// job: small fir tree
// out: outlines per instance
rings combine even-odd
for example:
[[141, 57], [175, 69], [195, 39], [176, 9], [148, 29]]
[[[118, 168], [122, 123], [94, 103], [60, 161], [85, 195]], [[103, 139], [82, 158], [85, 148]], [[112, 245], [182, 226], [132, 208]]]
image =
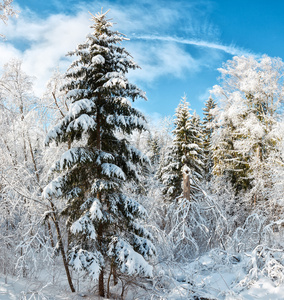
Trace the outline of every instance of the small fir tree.
[[200, 119], [195, 113], [192, 117], [190, 113], [189, 103], [185, 100], [187, 100], [185, 95], [176, 109], [176, 118], [174, 122], [175, 126], [173, 133], [174, 137], [172, 146], [168, 149], [162, 170], [161, 169], [160, 177], [165, 187], [163, 192], [173, 199], [181, 195], [183, 190], [183, 167], [186, 166], [190, 171], [191, 175], [196, 179], [201, 179], [203, 171], [202, 166], [203, 165], [202, 158], [202, 149], [201, 145], [202, 141], [202, 131], [200, 125]]
[[187, 147], [189, 152], [188, 152], [186, 165], [191, 169], [192, 176], [197, 180], [203, 179], [204, 175], [204, 159], [203, 142], [204, 138], [203, 135], [203, 131], [201, 121], [199, 116], [195, 111], [192, 116], [187, 123], [188, 137], [190, 142]]
[[161, 146], [159, 142], [159, 136], [154, 133], [154, 134], [149, 136], [147, 143], [147, 145], [148, 149], [147, 154], [150, 159], [152, 166], [156, 169], [159, 164], [161, 153], [160, 155], [161, 150]]
[[139, 168], [148, 163], [148, 159], [139, 151], [135, 147], [131, 146], [124, 136], [135, 130], [146, 130], [145, 118], [140, 112], [131, 107], [130, 99], [134, 100], [139, 97], [146, 100], [145, 93], [128, 81], [125, 75], [129, 70], [138, 68], [129, 53], [119, 44], [126, 39], [121, 33], [111, 30], [112, 24], [106, 17], [106, 13], [101, 13], [91, 17], [94, 23], [91, 27], [94, 33], [88, 35], [85, 43], [79, 45], [75, 51], [68, 53], [79, 57], [71, 65], [66, 75], [68, 81], [63, 87], [71, 103], [69, 111], [63, 119], [47, 134], [46, 145], [53, 141], [57, 143], [70, 142], [73, 147], [64, 153], [51, 170], [55, 173], [60, 173], [46, 187], [43, 194], [45, 198], [60, 198], [65, 200], [63, 212], [68, 218], [67, 225], [73, 235], [70, 247], [70, 264], [77, 270], [84, 269], [94, 279], [99, 281], [99, 296], [105, 296], [104, 283], [104, 275], [106, 270], [115, 278], [119, 272], [129, 275], [152, 276], [152, 268], [146, 260], [156, 252], [151, 240], [151, 234], [141, 225], [141, 219], [147, 216], [145, 209], [137, 202], [132, 199], [123, 192], [124, 183], [129, 182], [139, 181]]
[[187, 124], [190, 118], [190, 111], [189, 104], [187, 100], [186, 96], [183, 96], [178, 106], [175, 113], [176, 118], [174, 122], [175, 127], [173, 131], [174, 138], [173, 143], [169, 148], [166, 154], [163, 170], [162, 168], [161, 172], [160, 177], [165, 187], [164, 190], [164, 194], [166, 194], [173, 199], [181, 195], [182, 191], [182, 166], [186, 163], [187, 159], [188, 151], [187, 145], [189, 144], [187, 128]]
[[216, 122], [214, 119], [213, 111], [212, 110], [216, 108], [216, 104], [212, 97], [210, 96], [206, 102], [205, 104], [205, 108], [203, 110], [203, 115], [204, 115], [202, 124], [203, 126], [203, 139], [204, 161], [204, 173], [205, 179], [209, 180], [211, 177], [213, 166], [212, 148], [211, 150], [212, 143], [212, 139], [213, 131], [215, 130], [216, 126]]

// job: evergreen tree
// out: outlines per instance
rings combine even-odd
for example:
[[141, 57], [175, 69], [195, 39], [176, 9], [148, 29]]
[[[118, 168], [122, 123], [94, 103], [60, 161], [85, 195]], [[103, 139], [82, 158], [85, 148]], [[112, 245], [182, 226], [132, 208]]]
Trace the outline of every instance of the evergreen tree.
[[[249, 157], [247, 153], [243, 152], [239, 147], [240, 142], [247, 138], [247, 136], [243, 134], [237, 124], [229, 117], [225, 117], [222, 121], [221, 128], [218, 132], [218, 136], [216, 131], [214, 134], [213, 153], [214, 168], [213, 166], [213, 173], [218, 176], [225, 176], [228, 181], [233, 185], [236, 192], [245, 191], [251, 188], [250, 179]], [[242, 122], [243, 116], [244, 115], [236, 113], [233, 118]]]
[[192, 175], [196, 180], [200, 180], [203, 178], [204, 174], [204, 160], [203, 141], [204, 137], [203, 136], [203, 130], [201, 122], [199, 115], [195, 111], [192, 116], [189, 120], [187, 124], [188, 136], [188, 138], [190, 142], [187, 147], [189, 151], [186, 164], [191, 169]]
[[166, 164], [161, 171], [160, 177], [165, 187], [163, 192], [172, 198], [176, 198], [182, 194], [183, 168], [186, 165], [190, 170], [192, 176], [196, 179], [201, 179], [203, 171], [202, 152], [202, 131], [200, 121], [200, 119], [195, 112], [193, 116], [190, 113], [189, 103], [185, 100], [187, 100], [185, 95], [176, 109], [176, 118], [174, 122], [175, 126], [173, 133], [174, 136], [172, 145], [167, 152], [164, 164]]
[[159, 137], [158, 135], [154, 133], [155, 134], [150, 135], [148, 139], [147, 144], [148, 148], [147, 155], [151, 161], [152, 167], [156, 169], [159, 164], [160, 160], [161, 145], [160, 145], [159, 141]]
[[214, 116], [212, 112], [213, 109], [216, 108], [216, 104], [212, 97], [210, 96], [206, 102], [205, 104], [205, 108], [203, 110], [203, 116], [204, 114], [203, 121], [203, 138], [204, 160], [204, 171], [206, 180], [210, 179], [212, 171], [213, 165], [212, 148], [211, 150], [212, 136], [213, 132], [216, 126], [216, 122], [214, 120]]
[[[54, 141], [58, 143], [69, 142], [73, 146], [62, 155], [60, 160], [56, 162], [52, 169], [55, 176], [45, 189], [43, 194], [46, 199], [53, 198], [65, 199], [62, 214], [68, 216], [67, 226], [73, 234], [70, 253], [70, 263], [76, 270], [84, 269], [94, 279], [99, 281], [99, 296], [105, 296], [104, 283], [104, 274], [107, 269], [115, 279], [119, 272], [129, 275], [152, 276], [152, 268], [145, 260], [155, 253], [155, 249], [150, 240], [152, 235], [142, 226], [140, 219], [146, 217], [147, 213], [141, 205], [123, 192], [124, 183], [139, 181], [139, 168], [148, 163], [148, 159], [139, 151], [128, 142], [122, 134], [131, 134], [133, 130], [146, 130], [145, 117], [138, 111], [131, 107], [130, 99], [134, 100], [139, 97], [146, 100], [145, 93], [128, 81], [125, 75], [129, 70], [138, 68], [129, 53], [119, 44], [126, 39], [121, 33], [111, 30], [112, 24], [106, 17], [106, 12], [91, 17], [94, 23], [91, 27], [94, 33], [88, 35], [85, 43], [79, 45], [75, 51], [68, 53], [79, 57], [71, 65], [66, 75], [68, 81], [63, 87], [67, 94], [67, 98], [71, 103], [68, 114], [47, 134], [46, 145]], [[107, 293], [109, 297], [109, 282]]]
[[189, 104], [186, 100], [186, 96], [183, 96], [178, 106], [175, 113], [176, 118], [174, 121], [175, 128], [173, 132], [174, 137], [172, 146], [170, 146], [166, 154], [165, 161], [165, 165], [161, 172], [160, 176], [163, 183], [165, 187], [164, 190], [164, 194], [166, 194], [173, 199], [181, 195], [182, 191], [182, 168], [187, 160], [188, 150], [187, 146], [189, 143], [188, 137], [187, 124], [190, 118], [190, 113]]

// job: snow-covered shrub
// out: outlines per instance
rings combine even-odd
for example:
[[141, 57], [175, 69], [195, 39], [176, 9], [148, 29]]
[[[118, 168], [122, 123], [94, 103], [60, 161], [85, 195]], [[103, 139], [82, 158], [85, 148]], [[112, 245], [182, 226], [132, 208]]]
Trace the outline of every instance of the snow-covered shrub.
[[249, 258], [246, 266], [247, 274], [244, 279], [240, 281], [239, 286], [244, 287], [249, 287], [256, 281], [262, 277], [267, 277], [274, 282], [274, 284], [278, 286], [284, 282], [284, 256], [283, 249], [275, 249], [262, 245], [258, 245], [250, 254], [246, 254]]
[[284, 234], [284, 220], [281, 220], [270, 222], [270, 218], [256, 213], [249, 216], [242, 227], [237, 228], [234, 234], [228, 241], [227, 246], [228, 244], [227, 250], [235, 255], [237, 254], [241, 257], [245, 258], [246, 263], [245, 264], [244, 269], [246, 273], [245, 277], [240, 281], [239, 286], [247, 288], [262, 277], [269, 278], [275, 285], [279, 285], [284, 282], [284, 253], [283, 248], [284, 244], [283, 240]]
[[177, 201], [169, 205], [167, 212], [167, 224], [165, 229], [171, 242], [175, 258], [179, 261], [185, 261], [191, 258], [193, 258], [215, 247], [221, 247], [227, 230], [227, 222], [226, 218], [218, 204], [214, 198], [210, 196], [200, 188], [199, 191], [199, 195], [195, 197], [195, 200], [190, 201], [183, 198], [178, 199]]

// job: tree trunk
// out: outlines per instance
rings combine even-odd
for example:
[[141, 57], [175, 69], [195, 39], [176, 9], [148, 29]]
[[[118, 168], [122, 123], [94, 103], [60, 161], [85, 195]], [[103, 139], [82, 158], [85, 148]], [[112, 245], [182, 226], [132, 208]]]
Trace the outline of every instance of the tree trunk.
[[96, 142], [96, 146], [98, 150], [101, 150], [101, 133], [100, 128], [101, 130], [100, 125], [101, 127], [100, 122], [101, 120], [100, 119], [101, 117], [98, 111], [97, 113], [97, 117], [96, 115], [97, 121], [97, 128], [96, 132], [97, 130], [96, 134], [97, 132]]
[[59, 248], [61, 252], [62, 257], [65, 270], [67, 277], [67, 278], [70, 288], [72, 292], [75, 292], [75, 289], [73, 285], [70, 273], [68, 266], [68, 265], [64, 248], [62, 240], [62, 238], [58, 222], [56, 221], [58, 220], [54, 220], [54, 222], [56, 229], [58, 237], [58, 240]]
[[104, 285], [104, 268], [101, 268], [100, 274], [99, 277], [99, 294], [102, 298], [103, 297], [105, 296]]
[[51, 201], [50, 203], [53, 210], [53, 217], [52, 219], [54, 223], [56, 230], [58, 239], [58, 243], [59, 247], [61, 253], [64, 266], [69, 286], [72, 292], [75, 292], [75, 290], [74, 286], [72, 282], [71, 275], [69, 270], [65, 252], [64, 247], [62, 240], [62, 237], [58, 221], [56, 217], [54, 204]]
[[[97, 118], [97, 120], [96, 141], [96, 148], [99, 150], [101, 150], [101, 126], [100, 121], [101, 123], [101, 116], [98, 110], [96, 118]], [[105, 296], [104, 283], [104, 269], [102, 266], [99, 276], [99, 294], [102, 298], [103, 297]], [[98, 233], [97, 231], [98, 236], [97, 237], [98, 243], [100, 250], [102, 249], [102, 245], [103, 227], [101, 223], [98, 227]], [[101, 200], [101, 195], [98, 191], [97, 196], [97, 198], [100, 202]], [[97, 174], [98, 172], [97, 176], [99, 177], [99, 169], [98, 167]]]
[[108, 277], [107, 286], [107, 298], [110, 298], [110, 284], [111, 276], [113, 276], [113, 282], [115, 286], [118, 282], [116, 270], [114, 263], [114, 261], [112, 261], [111, 266], [110, 272]]
[[54, 240], [52, 232], [51, 227], [49, 220], [47, 222], [48, 229], [48, 233], [50, 238], [52, 248], [56, 247], [55, 246]]
[[[103, 297], [105, 296], [104, 283], [104, 268], [102, 267], [100, 272], [99, 279], [99, 294], [102, 298]], [[101, 223], [98, 228], [98, 233], [97, 231], [98, 236], [97, 236], [99, 247], [101, 250], [102, 248], [102, 242], [103, 226]], [[98, 196], [100, 196], [99, 194]]]
[[110, 298], [110, 281], [112, 273], [112, 267], [111, 265], [111, 269], [109, 273], [107, 284], [107, 298]]
[[112, 269], [113, 281], [114, 285], [117, 285], [118, 283], [118, 281], [116, 269], [115, 265], [113, 265]]
[[185, 169], [187, 170], [184, 170], [183, 175], [183, 197], [188, 200], [190, 201], [190, 177], [189, 170]]

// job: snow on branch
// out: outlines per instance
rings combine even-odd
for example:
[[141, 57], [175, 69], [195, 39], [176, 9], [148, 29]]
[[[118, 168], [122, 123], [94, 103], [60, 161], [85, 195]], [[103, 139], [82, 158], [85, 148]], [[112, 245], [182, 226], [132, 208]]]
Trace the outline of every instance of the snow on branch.
[[102, 169], [102, 174], [103, 174], [111, 178], [113, 176], [121, 179], [126, 180], [126, 176], [122, 169], [114, 164], [108, 163], [104, 163], [101, 165]]
[[82, 129], [83, 132], [86, 132], [91, 129], [95, 129], [96, 127], [96, 122], [94, 121], [94, 117], [90, 116], [86, 114], [83, 114], [81, 115], [69, 124], [66, 131], [68, 132], [72, 132], [73, 130], [77, 130]]
[[80, 163], [91, 162], [93, 161], [93, 157], [92, 153], [86, 150], [85, 148], [81, 147], [75, 147], [68, 150], [64, 153], [62, 155], [59, 161], [56, 162], [55, 166], [51, 168], [51, 171], [62, 171], [66, 169], [66, 168], [70, 168], [74, 166], [75, 164]]
[[72, 233], [74, 234], [84, 232], [82, 233], [87, 233], [89, 238], [95, 240], [97, 236], [94, 226], [92, 223], [92, 222], [87, 214], [86, 214], [80, 218], [72, 224], [71, 228], [70, 228]]
[[130, 244], [118, 237], [113, 237], [109, 247], [108, 254], [109, 257], [114, 258], [116, 263], [119, 267], [121, 272], [130, 275], [140, 275], [152, 277], [153, 275], [153, 267], [148, 264], [145, 260], [142, 255], [134, 251]]
[[100, 165], [104, 162], [109, 162], [114, 160], [114, 158], [112, 154], [105, 152], [101, 150], [97, 152], [99, 153], [96, 159], [96, 164]]
[[151, 164], [150, 160], [147, 155], [143, 154], [140, 150], [135, 147], [131, 145], [128, 145], [127, 147], [130, 155], [131, 160], [135, 160], [134, 161], [138, 159], [141, 162], [149, 165]]
[[19, 12], [20, 11], [15, 10], [12, 6], [12, 4], [13, 0], [2, 0], [0, 4], [0, 10], [1, 14], [0, 15], [0, 19], [6, 24], [8, 20], [9, 17], [16, 16], [16, 18]]
[[95, 56], [92, 58], [92, 63], [102, 65], [105, 63], [105, 60], [103, 56], [99, 54]]
[[107, 79], [107, 82], [102, 86], [105, 88], [119, 87], [120, 88], [126, 89], [127, 85], [128, 85], [128, 81], [125, 77], [123, 73], [124, 72], [110, 72], [105, 75], [105, 79]]
[[149, 239], [135, 235], [134, 238], [134, 246], [135, 250], [139, 253], [146, 259], [148, 259], [156, 254], [156, 249], [152, 242]]
[[63, 176], [58, 176], [58, 177], [51, 181], [44, 189], [42, 195], [44, 199], [50, 199], [54, 197], [58, 198], [62, 196], [63, 195], [62, 190], [62, 188], [65, 182], [65, 177]]
[[79, 100], [70, 105], [69, 114], [75, 118], [84, 111], [85, 113], [89, 113], [92, 112], [93, 108], [95, 107], [94, 102], [87, 99], [82, 99], [80, 100]]
[[119, 201], [122, 207], [123, 212], [128, 218], [133, 219], [137, 216], [141, 217], [142, 218], [146, 218], [148, 215], [146, 209], [140, 204], [136, 201], [122, 194], [121, 194], [119, 198]]
[[73, 248], [70, 253], [70, 263], [76, 271], [79, 271], [84, 270], [96, 281], [98, 280], [101, 269], [101, 268], [104, 264], [104, 261], [102, 256], [100, 252], [90, 252], [86, 250], [81, 249]]
[[111, 190], [115, 189], [119, 187], [119, 184], [117, 182], [109, 180], [99, 179], [94, 179], [94, 181], [92, 185], [91, 191], [94, 193], [99, 192]]
[[101, 221], [103, 219], [103, 215], [102, 210], [101, 211], [102, 206], [98, 199], [94, 199], [94, 200], [90, 209], [90, 216], [91, 220], [97, 220]]
[[54, 140], [55, 140], [63, 134], [62, 128], [63, 128], [66, 123], [65, 117], [63, 120], [62, 120], [47, 133], [45, 140], [45, 145], [47, 146]]

